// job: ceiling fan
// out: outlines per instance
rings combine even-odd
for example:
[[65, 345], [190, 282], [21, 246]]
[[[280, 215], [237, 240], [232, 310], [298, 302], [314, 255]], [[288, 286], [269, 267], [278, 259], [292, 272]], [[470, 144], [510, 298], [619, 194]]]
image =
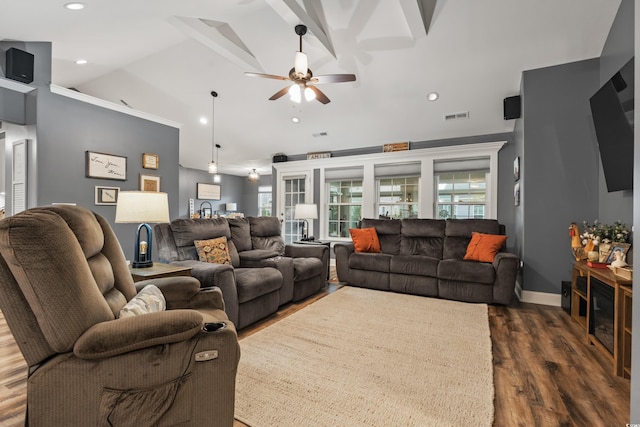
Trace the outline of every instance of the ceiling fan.
[[324, 104], [330, 103], [330, 99], [321, 91], [314, 84], [334, 83], [355, 81], [357, 77], [353, 74], [333, 74], [316, 76], [314, 77], [312, 72], [308, 67], [307, 55], [302, 50], [302, 36], [307, 33], [307, 27], [304, 25], [298, 25], [294, 28], [296, 33], [300, 38], [300, 50], [296, 53], [294, 61], [294, 68], [291, 69], [288, 77], [266, 74], [247, 72], [243, 73], [248, 76], [274, 79], [281, 80], [292, 81], [293, 84], [282, 89], [269, 98], [269, 100], [277, 100], [288, 92], [291, 100], [300, 104], [303, 93], [307, 102], [315, 99]]

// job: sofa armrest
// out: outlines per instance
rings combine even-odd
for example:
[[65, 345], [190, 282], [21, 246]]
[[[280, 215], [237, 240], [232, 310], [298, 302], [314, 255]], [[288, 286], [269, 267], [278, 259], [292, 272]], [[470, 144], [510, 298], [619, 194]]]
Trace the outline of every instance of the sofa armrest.
[[339, 281], [349, 283], [349, 258], [352, 253], [354, 253], [354, 246], [352, 242], [348, 242], [344, 243], [334, 243], [334, 251], [336, 262], [336, 270]]
[[179, 309], [218, 309], [224, 311], [225, 307], [222, 292], [218, 287], [201, 288], [199, 280], [193, 277], [181, 276], [146, 280], [135, 283], [138, 292], [148, 284], [153, 284], [159, 288], [165, 298], [168, 310]]
[[295, 244], [285, 245], [285, 256], [296, 258], [317, 258], [321, 260], [323, 265], [323, 271], [327, 271], [327, 279], [329, 279], [330, 250], [328, 246], [324, 245]]
[[509, 304], [514, 294], [517, 275], [520, 268], [520, 259], [517, 255], [507, 252], [499, 252], [495, 257], [493, 264], [495, 271], [495, 278], [493, 294], [493, 302], [496, 303], [507, 305]]
[[156, 313], [152, 313], [103, 322], [94, 325], [85, 331], [76, 342], [73, 349], [74, 354], [81, 359], [94, 359], [110, 357], [153, 346], [178, 342], [189, 339], [197, 334], [202, 329], [203, 319], [201, 314], [194, 310], [170, 310]]

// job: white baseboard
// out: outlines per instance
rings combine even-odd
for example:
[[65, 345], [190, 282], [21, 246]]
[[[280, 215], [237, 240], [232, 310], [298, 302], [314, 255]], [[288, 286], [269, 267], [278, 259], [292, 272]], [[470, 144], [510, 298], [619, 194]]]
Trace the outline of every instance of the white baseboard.
[[[559, 294], [554, 294], [542, 292], [522, 290], [520, 288], [520, 293], [519, 297], [521, 302], [561, 307], [562, 296]], [[517, 288], [516, 294], [518, 290]]]

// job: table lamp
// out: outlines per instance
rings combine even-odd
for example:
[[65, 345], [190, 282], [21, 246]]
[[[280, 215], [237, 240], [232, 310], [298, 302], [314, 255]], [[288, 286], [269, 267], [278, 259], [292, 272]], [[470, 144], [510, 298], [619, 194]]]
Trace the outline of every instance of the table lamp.
[[314, 237], [308, 235], [308, 229], [309, 225], [308, 223], [308, 219], [318, 219], [317, 210], [317, 204], [296, 204], [294, 214], [294, 219], [302, 220], [304, 221], [303, 236], [301, 240], [304, 241], [314, 240]]
[[[169, 222], [168, 198], [167, 193], [160, 192], [140, 191], [120, 191], [118, 197], [116, 208], [115, 223], [140, 223], [136, 231], [135, 239], [134, 256], [132, 267], [137, 268], [145, 268], [153, 266], [152, 257], [152, 230], [148, 222], [157, 223]], [[144, 227], [146, 231], [146, 237], [147, 241], [141, 239], [141, 231]]]

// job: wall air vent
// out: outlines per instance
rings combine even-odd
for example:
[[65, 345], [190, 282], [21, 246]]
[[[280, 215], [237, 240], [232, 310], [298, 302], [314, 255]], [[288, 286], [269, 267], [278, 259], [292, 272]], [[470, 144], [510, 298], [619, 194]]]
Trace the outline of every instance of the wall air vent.
[[447, 114], [443, 117], [445, 121], [461, 119], [465, 119], [469, 118], [469, 113], [467, 110], [466, 112], [462, 112]]
[[313, 133], [312, 136], [315, 137], [323, 137], [328, 135], [328, 133], [326, 132], [321, 132], [317, 133]]

